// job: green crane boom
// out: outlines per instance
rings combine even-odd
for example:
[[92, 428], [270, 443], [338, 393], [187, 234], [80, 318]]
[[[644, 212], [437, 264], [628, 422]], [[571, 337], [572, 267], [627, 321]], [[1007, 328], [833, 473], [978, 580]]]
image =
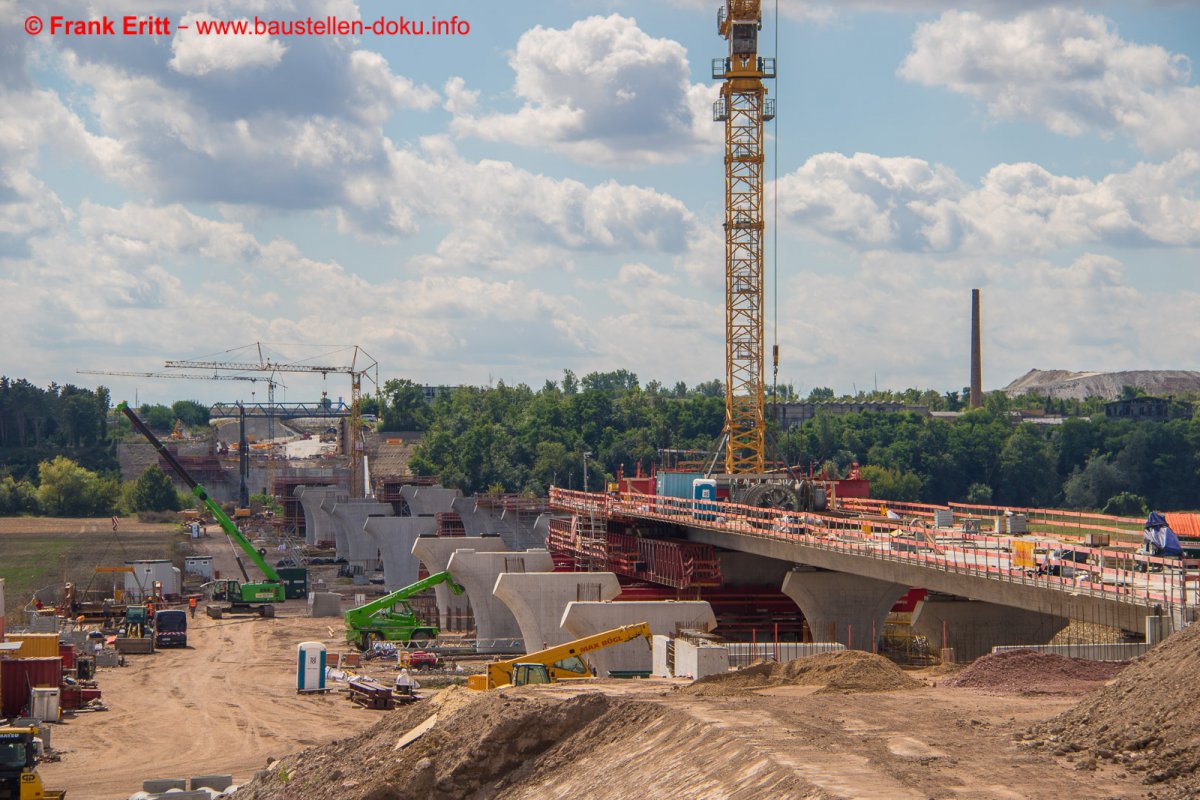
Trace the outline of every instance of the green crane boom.
[[398, 641], [406, 643], [414, 639], [435, 639], [439, 633], [437, 627], [420, 621], [406, 600], [420, 592], [444, 583], [456, 595], [461, 595], [465, 589], [456, 582], [448, 571], [443, 571], [404, 587], [375, 600], [344, 612], [347, 641], [367, 650], [373, 641]]
[[[201, 502], [231, 540], [236, 543], [265, 576], [265, 583], [251, 583], [245, 568], [239, 557], [238, 563], [246, 582], [230, 587], [236, 581], [226, 581], [226, 599], [232, 603], [234, 608], [243, 608], [285, 601], [285, 589], [279, 574], [263, 557], [222, 509], [209, 495], [206, 489], [192, 478], [175, 457], [123, 400], [117, 407], [130, 421], [134, 428], [150, 442], [179, 478]], [[262, 606], [260, 612], [264, 616], [273, 616], [269, 607]], [[237, 596], [230, 596], [229, 588], [234, 588]]]

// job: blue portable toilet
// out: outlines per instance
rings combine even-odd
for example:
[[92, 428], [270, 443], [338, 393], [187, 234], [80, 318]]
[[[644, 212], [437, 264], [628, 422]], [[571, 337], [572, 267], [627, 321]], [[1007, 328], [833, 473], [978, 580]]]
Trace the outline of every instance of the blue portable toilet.
[[695, 478], [692, 483], [692, 497], [695, 502], [694, 506], [695, 510], [694, 517], [698, 520], [706, 520], [710, 521], [715, 519], [716, 501], [716, 494], [717, 484], [716, 480], [708, 478]]
[[320, 692], [326, 690], [326, 646], [320, 642], [303, 642], [298, 645], [297, 692]]

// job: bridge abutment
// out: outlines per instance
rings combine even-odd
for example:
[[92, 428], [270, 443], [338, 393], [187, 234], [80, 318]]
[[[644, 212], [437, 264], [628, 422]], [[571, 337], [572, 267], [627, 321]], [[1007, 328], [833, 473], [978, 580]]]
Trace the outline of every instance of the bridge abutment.
[[851, 574], [810, 568], [800, 568], [788, 572], [783, 579], [782, 591], [792, 599], [802, 611], [814, 642], [839, 642], [851, 649], [874, 651], [875, 641], [882, 632], [885, 618], [898, 599], [908, 591], [909, 586]]

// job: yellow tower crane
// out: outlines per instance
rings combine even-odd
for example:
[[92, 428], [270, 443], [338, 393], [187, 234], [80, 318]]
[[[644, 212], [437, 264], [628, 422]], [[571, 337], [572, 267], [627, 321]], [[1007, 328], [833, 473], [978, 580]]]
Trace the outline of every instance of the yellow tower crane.
[[264, 356], [261, 343], [257, 343], [258, 362], [216, 361], [198, 361], [178, 360], [164, 362], [167, 368], [218, 370], [229, 370], [245, 372], [283, 372], [331, 374], [348, 374], [351, 380], [350, 413], [347, 435], [343, 441], [350, 465], [350, 480], [349, 493], [352, 498], [364, 498], [366, 484], [363, 466], [363, 441], [361, 435], [361, 390], [363, 377], [368, 377], [378, 388], [378, 362], [357, 345], [348, 348], [351, 352], [348, 365], [320, 365], [297, 362], [272, 362], [269, 356]]
[[767, 98], [763, 79], [775, 78], [775, 59], [758, 57], [758, 33], [761, 29], [760, 0], [728, 0], [718, 13], [718, 31], [729, 43], [728, 57], [713, 59], [713, 79], [724, 79], [720, 98], [714, 105], [714, 120], [725, 123], [726, 371], [725, 470], [730, 475], [763, 474], [765, 469], [764, 295], [764, 206], [763, 201], [764, 123], [775, 117], [775, 102]]

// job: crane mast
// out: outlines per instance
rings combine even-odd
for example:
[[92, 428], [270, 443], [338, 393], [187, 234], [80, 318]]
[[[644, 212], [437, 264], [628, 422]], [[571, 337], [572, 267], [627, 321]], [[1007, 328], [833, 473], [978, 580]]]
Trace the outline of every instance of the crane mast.
[[729, 43], [729, 56], [713, 60], [713, 79], [724, 79], [720, 98], [714, 105], [714, 120], [725, 124], [726, 349], [725, 472], [734, 475], [765, 472], [764, 295], [763, 256], [764, 233], [763, 180], [764, 154], [763, 139], [764, 123], [775, 117], [775, 101], [767, 99], [763, 79], [775, 77], [775, 59], [758, 57], [757, 48], [761, 19], [760, 0], [728, 0], [718, 13], [718, 31]]

